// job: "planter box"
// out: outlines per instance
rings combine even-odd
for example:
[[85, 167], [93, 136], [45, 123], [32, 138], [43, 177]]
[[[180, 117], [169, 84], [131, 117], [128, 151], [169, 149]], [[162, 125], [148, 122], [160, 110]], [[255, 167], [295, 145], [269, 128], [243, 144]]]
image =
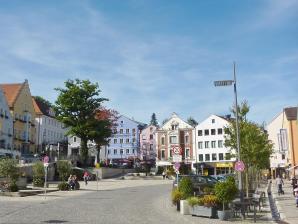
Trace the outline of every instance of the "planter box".
[[190, 215], [190, 206], [188, 204], [187, 200], [180, 200], [180, 213], [184, 215]]
[[200, 216], [212, 218], [216, 218], [217, 216], [217, 212], [216, 208], [212, 207], [208, 207], [195, 205], [192, 209], [192, 215], [195, 216]]

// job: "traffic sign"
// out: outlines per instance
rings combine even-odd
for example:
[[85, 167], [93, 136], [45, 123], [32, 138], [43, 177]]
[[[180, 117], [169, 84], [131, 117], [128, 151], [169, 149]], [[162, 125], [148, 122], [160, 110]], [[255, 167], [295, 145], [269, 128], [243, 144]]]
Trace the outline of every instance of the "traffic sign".
[[174, 145], [173, 147], [172, 145], [172, 150], [175, 155], [181, 155], [181, 153], [182, 151], [180, 146], [178, 145]]
[[180, 166], [180, 163], [177, 162], [174, 164], [174, 168], [178, 170], [179, 170]]
[[49, 157], [47, 156], [46, 155], [43, 159], [43, 163], [45, 164], [49, 162]]
[[241, 172], [243, 172], [245, 168], [245, 166], [243, 162], [244, 161], [237, 161], [235, 164], [235, 170]]
[[182, 162], [182, 155], [180, 155], [174, 154], [173, 157], [173, 162], [178, 163]]

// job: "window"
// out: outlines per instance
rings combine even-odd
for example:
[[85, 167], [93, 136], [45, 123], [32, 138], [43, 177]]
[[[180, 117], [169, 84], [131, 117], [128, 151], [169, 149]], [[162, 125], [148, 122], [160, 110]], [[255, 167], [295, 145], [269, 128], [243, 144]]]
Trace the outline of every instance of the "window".
[[153, 134], [150, 134], [150, 140], [154, 139], [153, 138]]
[[212, 123], [215, 123], [215, 119], [212, 119]]
[[285, 154], [282, 154], [282, 160], [285, 160]]
[[137, 131], [133, 128], [132, 131], [134, 133]]
[[198, 130], [198, 136], [202, 136], [202, 130]]
[[209, 141], [205, 141], [205, 148], [209, 148]]
[[142, 135], [142, 140], [146, 140], [146, 135]]
[[223, 148], [223, 141], [222, 140], [218, 140], [218, 148]]
[[185, 136], [185, 144], [189, 144], [189, 136]]
[[225, 156], [226, 161], [227, 160], [228, 160], [232, 159], [229, 157], [231, 157], [230, 153], [226, 153]]
[[199, 161], [202, 162], [203, 160], [203, 154], [199, 154]]
[[205, 161], [210, 161], [210, 154], [205, 154]]
[[204, 132], [205, 137], [206, 136], [209, 135], [209, 129], [205, 129]]
[[216, 153], [212, 153], [212, 161], [216, 161], [217, 159], [217, 154]]
[[126, 129], [126, 133], [128, 134], [129, 133], [129, 129]]
[[113, 133], [116, 134], [117, 133], [117, 129], [115, 128], [114, 127]]
[[161, 145], [165, 145], [165, 137], [161, 137]]
[[120, 149], [120, 154], [123, 154], [123, 149]]
[[161, 153], [161, 158], [164, 159], [165, 157], [165, 150], [162, 150]]
[[73, 137], [73, 142], [76, 142], [76, 137]]
[[132, 140], [134, 144], [136, 142], [136, 138], [134, 138]]
[[189, 158], [190, 156], [190, 149], [186, 148], [188, 149], [185, 149], [185, 158]]
[[114, 144], [117, 144], [117, 139], [114, 139]]
[[172, 157], [172, 150], [169, 150], [169, 156]]
[[120, 144], [124, 143], [123, 142], [123, 139], [120, 139]]
[[129, 149], [126, 149], [126, 154], [129, 154]]
[[215, 135], [216, 134], [216, 130], [215, 129], [211, 129], [211, 135]]
[[108, 150], [108, 154], [110, 154], [110, 150]]
[[198, 143], [198, 147], [199, 149], [203, 149], [203, 142], [201, 141], [199, 142]]
[[153, 144], [150, 144], [149, 148], [150, 146], [150, 148], [148, 149], [153, 150]]
[[172, 127], [172, 130], [177, 130], [178, 126], [176, 123], [175, 125], [170, 126]]
[[121, 121], [121, 124], [123, 124], [123, 121]]
[[219, 159], [220, 161], [224, 160], [223, 153], [219, 153]]
[[114, 149], [114, 154], [117, 154], [117, 149]]
[[120, 129], [120, 134], [123, 134], [123, 129]]
[[216, 141], [211, 141], [211, 148], [216, 148]]
[[127, 138], [126, 141], [126, 143], [129, 143], [129, 138]]
[[218, 135], [221, 135], [223, 133], [223, 129], [222, 128], [218, 128], [217, 132], [218, 130]]
[[176, 144], [177, 142], [177, 136], [170, 136], [170, 144]]
[[134, 150], [133, 148], [132, 153], [135, 154], [135, 149]]

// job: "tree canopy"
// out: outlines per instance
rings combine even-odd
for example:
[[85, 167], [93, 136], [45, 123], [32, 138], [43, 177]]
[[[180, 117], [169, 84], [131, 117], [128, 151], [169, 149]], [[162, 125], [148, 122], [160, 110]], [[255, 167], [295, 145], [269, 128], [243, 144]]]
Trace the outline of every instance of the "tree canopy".
[[158, 126], [157, 117], [156, 119], [156, 115], [154, 112], [151, 117], [150, 125]]
[[78, 79], [74, 80], [67, 80], [65, 83], [65, 88], [56, 88], [55, 90], [59, 92], [59, 94], [54, 107], [58, 120], [64, 123], [69, 129], [68, 134], [72, 135], [77, 136], [81, 139], [81, 154], [85, 162], [88, 155], [87, 141], [94, 138], [94, 127], [97, 127], [96, 131], [100, 131], [100, 128], [102, 124], [102, 121], [95, 119], [97, 110], [101, 107], [103, 102], [108, 101], [108, 99], [100, 97], [99, 96], [101, 92], [99, 88], [98, 83], [92, 83], [88, 80], [81, 80]]
[[193, 117], [189, 117], [187, 120], [187, 123], [191, 125], [192, 127], [196, 127], [198, 124], [198, 123]]

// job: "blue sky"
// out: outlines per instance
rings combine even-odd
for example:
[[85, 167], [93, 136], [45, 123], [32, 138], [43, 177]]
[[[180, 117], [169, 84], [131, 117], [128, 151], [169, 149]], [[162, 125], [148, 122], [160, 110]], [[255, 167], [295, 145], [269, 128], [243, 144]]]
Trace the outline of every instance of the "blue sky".
[[238, 94], [239, 101], [247, 100], [251, 107], [249, 118], [260, 123], [269, 121], [286, 106], [298, 106], [298, 1], [294, 0], [225, 0], [192, 0], [143, 0], [53, 1], [8, 1], [0, 0], [0, 83], [21, 82], [28, 78], [32, 94], [42, 96], [53, 102], [57, 96], [54, 87], [63, 87], [64, 80], [79, 78], [98, 82], [102, 91], [102, 96], [110, 99], [106, 106], [116, 109], [121, 113], [143, 122], [149, 122], [151, 114], [155, 112], [160, 123], [174, 111], [184, 119], [192, 116], [198, 121], [202, 121], [211, 114], [227, 115], [234, 99], [232, 87], [214, 88], [213, 80], [233, 79], [233, 61], [237, 62]]

